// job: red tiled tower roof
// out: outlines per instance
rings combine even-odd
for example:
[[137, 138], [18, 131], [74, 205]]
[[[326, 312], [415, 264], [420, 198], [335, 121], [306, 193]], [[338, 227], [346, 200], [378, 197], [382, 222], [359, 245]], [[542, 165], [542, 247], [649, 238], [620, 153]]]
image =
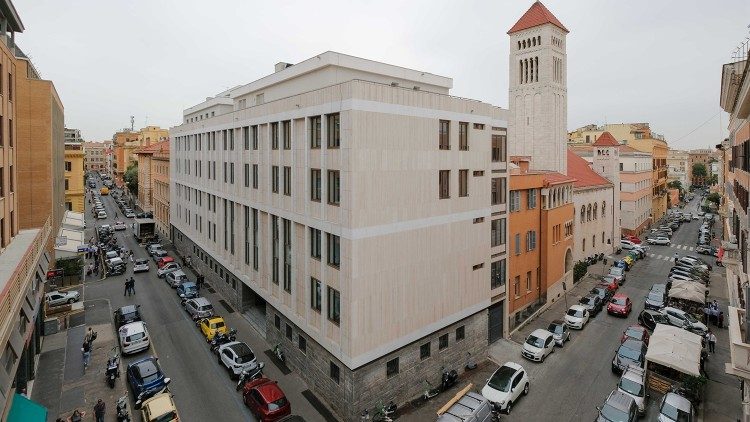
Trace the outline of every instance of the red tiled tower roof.
[[561, 22], [540, 2], [536, 1], [508, 32], [510, 34], [527, 29], [549, 23], [556, 26], [567, 33], [569, 32]]
[[619, 144], [614, 138], [608, 131], [605, 131], [605, 132], [601, 134], [597, 140], [593, 143], [593, 146], [619, 146]]
[[575, 188], [613, 185], [607, 179], [599, 175], [590, 167], [590, 163], [580, 157], [572, 151], [568, 149], [567, 152], [567, 158], [568, 162], [567, 173], [568, 176], [577, 179], [574, 183]]

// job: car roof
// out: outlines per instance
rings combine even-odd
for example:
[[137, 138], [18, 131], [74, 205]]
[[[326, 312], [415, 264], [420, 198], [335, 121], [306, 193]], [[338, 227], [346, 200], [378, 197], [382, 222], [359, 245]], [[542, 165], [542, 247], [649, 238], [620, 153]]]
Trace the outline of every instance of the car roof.
[[267, 403], [274, 402], [286, 396], [281, 389], [276, 383], [275, 381], [268, 380], [268, 381], [259, 385], [255, 386], [256, 391], [257, 390]]
[[187, 274], [183, 271], [180, 269], [179, 269], [169, 273], [168, 276], [173, 277], [181, 276], [183, 275], [187, 276]]
[[153, 374], [159, 372], [159, 370], [156, 362], [156, 358], [150, 356], [145, 358], [138, 361], [132, 363], [128, 366], [129, 368], [134, 367], [142, 378]]
[[142, 258], [137, 258], [139, 259], [135, 259], [135, 263], [138, 264], [148, 263], [149, 262], [148, 259]]
[[123, 325], [120, 329], [120, 331], [125, 331], [125, 335], [129, 335], [135, 333], [144, 332], [145, 330], [145, 326], [143, 322], [141, 321], [135, 321], [137, 322], [133, 322]]
[[538, 338], [545, 338], [553, 335], [549, 331], [539, 328], [541, 329], [536, 329], [529, 335], [532, 335]]
[[616, 298], [628, 298], [628, 295], [623, 293], [618, 293], [620, 292], [613, 294], [613, 299]]
[[677, 408], [684, 411], [689, 412], [691, 407], [691, 402], [684, 397], [678, 394], [670, 392], [665, 396], [664, 401]]
[[504, 364], [500, 367], [505, 366], [514, 369], [517, 371], [519, 370], [523, 370], [524, 369], [520, 364], [510, 361], [509, 361]]
[[632, 397], [618, 390], [615, 390], [611, 392], [606, 401], [606, 404], [619, 410], [626, 412], [628, 412], [634, 401]]
[[135, 312], [137, 311], [137, 306], [135, 305], [127, 305], [118, 309], [119, 312], [123, 314]]
[[194, 282], [184, 282], [181, 284], [182, 288], [191, 287], [195, 287], [196, 285], [196, 283]]
[[631, 338], [628, 338], [620, 345], [633, 350], [641, 350], [645, 342]]
[[195, 303], [199, 305], [203, 305], [210, 304], [210, 301], [204, 297], [197, 297], [199, 298], [192, 299]]
[[574, 309], [580, 311], [585, 311], [587, 308], [581, 305], [573, 305], [568, 309]]

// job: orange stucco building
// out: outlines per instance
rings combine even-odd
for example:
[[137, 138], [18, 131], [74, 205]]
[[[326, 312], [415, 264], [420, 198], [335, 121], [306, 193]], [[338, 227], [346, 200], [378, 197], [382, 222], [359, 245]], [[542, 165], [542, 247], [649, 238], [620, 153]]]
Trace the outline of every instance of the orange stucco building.
[[509, 251], [508, 302], [509, 328], [511, 332], [537, 311], [561, 297], [565, 280], [568, 287], [572, 286], [572, 263], [574, 207], [572, 195], [574, 179], [556, 172], [529, 171], [529, 157], [511, 157], [511, 162], [516, 165], [511, 169], [509, 204]]

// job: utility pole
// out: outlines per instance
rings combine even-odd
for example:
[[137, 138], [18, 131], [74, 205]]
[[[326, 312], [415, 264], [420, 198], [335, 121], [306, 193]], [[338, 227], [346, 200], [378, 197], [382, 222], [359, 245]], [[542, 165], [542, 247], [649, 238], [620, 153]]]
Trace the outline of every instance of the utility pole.
[[130, 117], [131, 125], [131, 131], [134, 131], [134, 116], [131, 115]]

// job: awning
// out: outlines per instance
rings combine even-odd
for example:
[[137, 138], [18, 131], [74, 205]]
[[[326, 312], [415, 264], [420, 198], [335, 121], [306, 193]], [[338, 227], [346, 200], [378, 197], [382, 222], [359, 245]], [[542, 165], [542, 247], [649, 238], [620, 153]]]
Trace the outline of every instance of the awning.
[[20, 394], [16, 393], [15, 392], [12, 405], [8, 415], [7, 422], [46, 422], [47, 416], [47, 409], [44, 407]]
[[701, 339], [699, 335], [695, 334], [683, 329], [669, 325], [657, 324], [655, 329], [649, 340], [649, 343], [646, 355], [646, 361], [656, 363], [663, 366], [671, 368], [683, 373], [695, 376], [700, 376]]
[[705, 304], [705, 295], [706, 289], [703, 283], [691, 281], [674, 281], [668, 293], [670, 298], [686, 300], [702, 304]]

